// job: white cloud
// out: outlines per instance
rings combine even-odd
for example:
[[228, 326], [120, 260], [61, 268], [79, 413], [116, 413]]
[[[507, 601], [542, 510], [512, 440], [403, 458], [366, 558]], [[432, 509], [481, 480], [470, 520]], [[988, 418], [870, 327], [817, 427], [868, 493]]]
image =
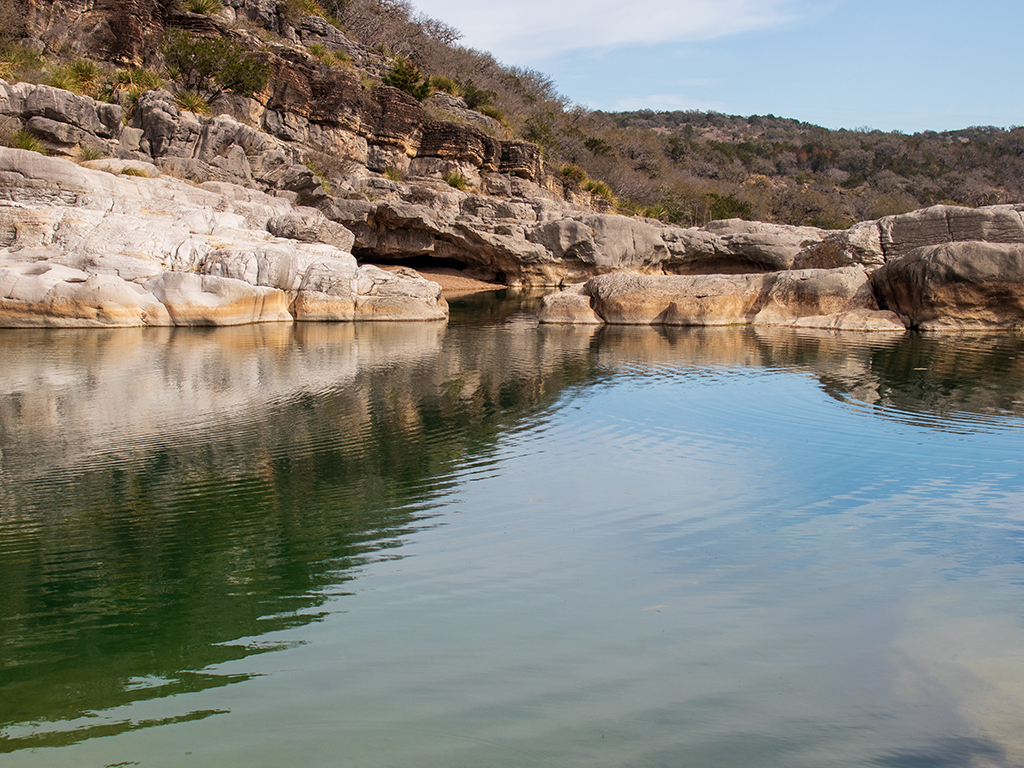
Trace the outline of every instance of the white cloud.
[[690, 110], [723, 112], [727, 106], [725, 102], [719, 101], [697, 100], [677, 95], [665, 94], [657, 94], [653, 95], [637, 96], [617, 100], [603, 109], [607, 111], [634, 111], [644, 109], [651, 109], [657, 111], [685, 111]]
[[474, 0], [412, 0], [417, 10], [453, 25], [464, 33], [462, 44], [492, 53], [501, 60], [512, 64], [539, 60], [573, 50], [640, 44], [708, 40], [742, 32], [779, 26], [796, 18], [792, 0], [638, 0]]

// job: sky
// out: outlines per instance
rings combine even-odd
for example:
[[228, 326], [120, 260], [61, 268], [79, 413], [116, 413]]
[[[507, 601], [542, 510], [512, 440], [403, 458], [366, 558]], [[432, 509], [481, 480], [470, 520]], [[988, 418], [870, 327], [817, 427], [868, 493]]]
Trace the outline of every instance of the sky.
[[534, 69], [551, 77], [562, 96], [595, 110], [710, 110], [741, 116], [775, 114], [830, 128], [867, 128], [906, 132], [951, 130], [979, 125], [1024, 125], [1024, 58], [1020, 54], [1024, 32], [1024, 1], [1011, 0], [411, 0], [417, 11], [451, 24], [463, 33], [460, 45], [492, 53], [501, 63]]

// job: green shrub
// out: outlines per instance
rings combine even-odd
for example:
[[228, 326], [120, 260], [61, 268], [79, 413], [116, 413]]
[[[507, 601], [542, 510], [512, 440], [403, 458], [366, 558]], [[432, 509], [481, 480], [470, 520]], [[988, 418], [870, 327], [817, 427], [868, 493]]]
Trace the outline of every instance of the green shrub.
[[555, 130], [549, 121], [536, 116], [530, 116], [525, 122], [522, 131], [523, 139], [538, 145], [546, 154], [555, 151], [561, 146], [555, 135]]
[[450, 172], [442, 174], [442, 179], [451, 187], [464, 191], [468, 189], [468, 184], [463, 174], [459, 172]]
[[589, 180], [583, 184], [583, 188], [590, 193], [608, 200], [614, 202], [615, 198], [611, 188], [605, 182], [592, 180]]
[[200, 115], [205, 115], [209, 113], [210, 107], [209, 103], [202, 95], [195, 91], [189, 90], [184, 90], [175, 94], [175, 102], [179, 108]]
[[752, 207], [749, 202], [741, 200], [730, 194], [722, 195], [710, 191], [706, 196], [709, 214], [713, 220], [735, 218], [752, 219]]
[[185, 9], [190, 12], [203, 15], [210, 16], [215, 14], [222, 10], [223, 6], [221, 0], [186, 0], [185, 5]]
[[135, 177], [148, 178], [147, 174], [142, 170], [133, 167], [127, 166], [120, 169], [119, 173], [122, 175]]
[[165, 37], [162, 49], [168, 70], [174, 79], [179, 80], [185, 89], [202, 93], [209, 101], [224, 91], [233, 91], [247, 97], [251, 97], [265, 88], [269, 80], [270, 66], [257, 54], [247, 52], [241, 45], [224, 38], [203, 37], [180, 31], [169, 31]]
[[5, 145], [11, 148], [21, 149], [36, 152], [44, 155], [49, 154], [48, 149], [40, 140], [24, 129], [20, 129], [5, 139]]
[[428, 81], [432, 89], [436, 91], [441, 91], [457, 97], [462, 95], [461, 86], [454, 80], [448, 77], [440, 75], [431, 75]]
[[109, 156], [109, 153], [103, 148], [92, 145], [80, 145], [77, 150], [75, 159], [79, 162], [85, 162], [104, 158]]
[[504, 123], [505, 119], [504, 113], [496, 107], [489, 105], [485, 105], [478, 108], [478, 111], [482, 114], [491, 118], [500, 123]]
[[398, 182], [402, 181], [402, 176], [401, 172], [397, 169], [393, 167], [389, 167], [384, 170], [383, 175], [387, 179]]
[[429, 81], [423, 79], [420, 70], [405, 58], [397, 57], [394, 62], [393, 68], [383, 79], [384, 84], [400, 89], [418, 100], [423, 101], [431, 95], [432, 89]]
[[492, 103], [497, 94], [491, 90], [477, 88], [474, 84], [472, 80], [468, 80], [461, 84], [462, 97], [469, 108], [477, 110]]
[[582, 186], [588, 179], [586, 171], [580, 166], [573, 164], [562, 165], [560, 172], [560, 177], [563, 183], [567, 185]]

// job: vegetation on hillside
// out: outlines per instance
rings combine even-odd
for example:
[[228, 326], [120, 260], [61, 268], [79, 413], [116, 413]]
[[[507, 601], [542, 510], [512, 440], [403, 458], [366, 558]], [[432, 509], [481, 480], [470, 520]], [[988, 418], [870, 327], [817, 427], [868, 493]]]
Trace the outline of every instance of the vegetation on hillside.
[[[744, 117], [698, 112], [599, 113], [574, 104], [559, 93], [550, 78], [533, 70], [502, 64], [489, 54], [459, 46], [460, 32], [448, 24], [416, 12], [409, 0], [279, 0], [279, 7], [292, 24], [310, 14], [325, 18], [366, 51], [375, 65], [360, 73], [364, 83], [385, 82], [423, 100], [439, 90], [462, 98], [467, 106], [499, 121], [505, 134], [539, 144], [549, 165], [551, 186], [576, 194], [588, 193], [603, 206], [688, 226], [729, 217], [836, 228], [937, 203], [973, 206], [1024, 200], [1024, 128], [978, 127], [949, 132], [907, 135], [864, 129], [836, 131], [771, 115]], [[38, 52], [20, 42], [25, 27], [15, 0], [0, 0], [0, 77], [34, 79], [103, 98], [122, 100], [129, 109], [141, 90], [163, 84], [176, 90], [194, 112], [225, 89], [252, 96], [265, 88], [270, 71], [266, 57], [240, 47], [239, 39], [293, 45], [280, 36], [241, 20], [222, 39], [169, 30], [161, 48], [164, 71], [122, 70]], [[347, 54], [314, 43], [306, 50], [312, 58], [329, 66], [355, 66]], [[181, 0], [181, 7], [196, 13], [214, 13], [220, 6], [215, 0]]]
[[716, 113], [646, 111], [614, 114], [591, 111], [564, 98], [547, 76], [532, 70], [501, 64], [492, 55], [459, 46], [460, 32], [445, 23], [417, 14], [407, 0], [321, 0], [321, 4], [347, 34], [365, 44], [392, 55], [401, 68], [409, 65], [432, 87], [463, 97], [469, 107], [499, 117], [515, 136], [540, 144], [556, 181], [574, 183], [559, 176], [566, 165], [581, 168], [585, 178], [574, 185], [617, 203], [619, 209], [688, 226], [730, 217], [833, 228], [939, 203], [974, 206], [1024, 200], [1024, 128], [970, 128], [959, 131], [908, 135], [865, 129], [837, 131], [774, 116], [733, 117]]

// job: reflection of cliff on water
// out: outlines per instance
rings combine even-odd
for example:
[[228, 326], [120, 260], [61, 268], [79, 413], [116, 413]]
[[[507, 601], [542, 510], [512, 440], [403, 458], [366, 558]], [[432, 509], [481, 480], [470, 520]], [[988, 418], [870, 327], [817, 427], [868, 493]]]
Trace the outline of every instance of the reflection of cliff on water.
[[[393, 554], [407, 533], [431, 524], [432, 511], [461, 477], [490, 472], [502, 434], [543, 421], [565, 394], [609, 376], [701, 373], [701, 369], [790, 369], [813, 375], [833, 398], [872, 405], [898, 419], [944, 418], [957, 412], [1021, 415], [1022, 339], [1012, 334], [971, 337], [891, 336], [745, 328], [676, 329], [536, 327], [529, 295], [512, 293], [504, 302], [485, 297], [454, 304], [451, 324], [277, 325], [234, 328], [0, 332], [0, 751], [64, 743], [153, 724], [116, 709], [134, 702], [220, 686], [244, 679], [218, 668], [221, 663], [281, 647], [276, 631], [314, 622], [367, 562]], [[213, 711], [174, 711], [170, 721], [213, 715]]]
[[828, 394], [841, 401], [873, 406], [879, 414], [906, 422], [921, 423], [933, 428], [958, 428], [957, 414], [1024, 417], [1024, 335], [1007, 333], [973, 334], [876, 334], [747, 327], [705, 328], [641, 328], [612, 326], [599, 330], [598, 360], [602, 368], [621, 371], [638, 367], [642, 370], [669, 365], [725, 367], [758, 367], [802, 370], [814, 375]]
[[[452, 329], [436, 324], [255, 326], [208, 330], [26, 331], [3, 334], [0, 343], [0, 543], [0, 751], [59, 744], [159, 723], [115, 716], [42, 731], [26, 724], [66, 722], [138, 701], [229, 684], [242, 678], [217, 672], [217, 664], [279, 647], [261, 636], [316, 620], [329, 596], [342, 593], [361, 565], [397, 547], [402, 536], [429, 522], [431, 507], [453, 483], [452, 473], [468, 460], [485, 467], [498, 435], [526, 419], [537, 421], [565, 389], [591, 377], [586, 336], [576, 343], [499, 327]], [[171, 721], [207, 716], [213, 712], [188, 712]]]

